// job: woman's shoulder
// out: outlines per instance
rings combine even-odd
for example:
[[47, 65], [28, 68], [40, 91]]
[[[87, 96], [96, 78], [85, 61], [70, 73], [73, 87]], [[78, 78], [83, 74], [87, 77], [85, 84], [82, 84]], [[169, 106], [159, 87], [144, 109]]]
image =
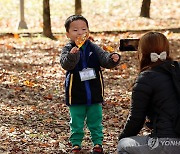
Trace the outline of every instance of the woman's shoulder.
[[158, 76], [158, 72], [154, 70], [150, 69], [142, 71], [139, 75], [140, 78], [152, 78], [156, 76], [157, 74]]
[[166, 74], [165, 71], [166, 70], [170, 69], [171, 66], [174, 65], [175, 61], [171, 61], [170, 60], [166, 61], [158, 65], [151, 67], [153, 68], [147, 69], [145, 70], [140, 73], [141, 76], [148, 76], [152, 77], [160, 74]]
[[163, 74], [154, 70], [150, 69], [148, 70], [142, 71], [139, 75], [137, 79], [137, 82], [148, 84], [153, 84], [154, 83], [161, 82], [161, 80], [162, 80], [167, 77]]
[[165, 66], [170, 64], [165, 64], [165, 63], [163, 64], [158, 66], [154, 68], [148, 69], [141, 72], [138, 77], [138, 81], [146, 81], [151, 83], [156, 82], [156, 83], [158, 82], [162, 83], [160, 82], [167, 80], [169, 77], [170, 79], [170, 77], [166, 71], [165, 72], [165, 68], [168, 68], [168, 66]]

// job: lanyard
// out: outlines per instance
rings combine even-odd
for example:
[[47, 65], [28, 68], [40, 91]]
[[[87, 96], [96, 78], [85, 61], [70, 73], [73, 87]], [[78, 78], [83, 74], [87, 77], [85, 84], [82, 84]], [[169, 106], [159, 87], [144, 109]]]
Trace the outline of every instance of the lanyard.
[[81, 52], [82, 64], [83, 68], [87, 68], [87, 66], [89, 59], [89, 55], [87, 61], [86, 58], [86, 54], [89, 54], [85, 52], [87, 52], [86, 47], [87, 49], [87, 43], [88, 45], [87, 41], [82, 47], [80, 50], [81, 50]]

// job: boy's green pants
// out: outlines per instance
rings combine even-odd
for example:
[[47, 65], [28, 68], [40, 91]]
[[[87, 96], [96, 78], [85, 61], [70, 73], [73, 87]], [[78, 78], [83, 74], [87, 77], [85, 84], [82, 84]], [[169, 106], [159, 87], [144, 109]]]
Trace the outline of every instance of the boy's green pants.
[[83, 139], [84, 135], [84, 126], [85, 120], [87, 125], [87, 126], [90, 131], [91, 137], [91, 139], [94, 145], [98, 144], [102, 145], [103, 137], [103, 133], [102, 128], [103, 130], [102, 121], [102, 105], [100, 104], [94, 104], [90, 105], [82, 105], [70, 106], [70, 113], [71, 119], [70, 124], [71, 132], [70, 141], [74, 147], [74, 145], [79, 145], [81, 148], [81, 143]]

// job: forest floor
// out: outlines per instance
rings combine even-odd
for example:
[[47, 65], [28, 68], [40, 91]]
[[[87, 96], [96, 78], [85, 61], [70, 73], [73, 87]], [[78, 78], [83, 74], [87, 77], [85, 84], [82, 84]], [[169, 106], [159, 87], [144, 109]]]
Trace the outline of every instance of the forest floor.
[[[58, 33], [56, 35], [57, 41], [45, 38], [40, 35], [36, 35], [36, 37], [26, 36], [21, 33], [26, 32], [40, 32], [42, 28], [42, 21], [38, 15], [38, 20], [33, 19], [33, 17], [27, 15], [28, 20], [29, 30], [23, 31], [16, 31], [13, 26], [17, 21], [17, 19], [11, 20], [5, 17], [1, 18], [0, 28], [4, 34], [8, 33], [8, 35], [1, 35], [0, 38], [0, 133], [0, 153], [5, 154], [28, 154], [35, 153], [40, 154], [69, 153], [71, 148], [70, 144], [68, 140], [70, 134], [69, 129], [69, 117], [68, 108], [65, 104], [64, 89], [65, 70], [62, 69], [59, 62], [59, 56], [62, 48], [67, 41], [65, 34], [60, 32], [64, 32], [63, 23], [59, 24], [59, 20], [52, 19], [52, 23], [53, 31]], [[101, 11], [104, 12], [104, 16], [95, 11], [95, 16], [89, 13], [83, 12], [87, 16], [91, 24], [92, 30], [91, 36], [96, 44], [107, 50], [112, 48], [122, 56], [120, 64], [116, 67], [112, 69], [103, 69], [104, 80], [105, 84], [105, 103], [103, 109], [104, 140], [103, 145], [105, 152], [112, 154], [116, 152], [117, 142], [118, 135], [122, 130], [129, 112], [131, 93], [131, 86], [138, 72], [136, 51], [132, 52], [119, 52], [119, 40], [123, 38], [138, 38], [144, 34], [145, 30], [159, 29], [159, 31], [166, 35], [170, 42], [171, 53], [174, 59], [180, 60], [180, 34], [178, 30], [180, 26], [178, 9], [174, 8], [180, 6], [178, 0], [166, 1], [152, 1], [152, 18], [148, 19], [137, 17], [137, 9], [131, 8], [131, 15], [136, 14], [134, 17], [124, 18], [125, 16], [129, 15], [130, 7], [126, 7], [127, 11], [123, 11], [115, 6], [123, 6], [120, 2], [115, 1], [115, 5], [108, 1], [100, 0], [106, 3], [106, 9], [110, 11], [101, 10], [101, 4], [97, 2], [96, 6], [99, 6]], [[92, 147], [89, 131], [85, 128], [85, 135], [83, 143], [84, 153], [89, 153]], [[140, 7], [139, 2], [133, 1], [129, 2], [125, 1], [128, 6], [133, 6]], [[159, 16], [155, 19], [155, 14], [159, 14], [157, 8], [159, 5], [163, 6], [158, 9], [163, 11], [164, 16]], [[144, 127], [140, 134], [147, 134], [148, 130]], [[63, 21], [70, 13], [64, 12]], [[10, 4], [10, 0], [6, 4], [8, 9]], [[83, 5], [86, 8], [90, 1]], [[112, 31], [114, 32], [102, 32], [102, 30]], [[68, 8], [73, 7], [70, 3]], [[12, 4], [12, 8], [17, 2]], [[32, 7], [30, 2], [26, 2]], [[115, 16], [115, 13], [121, 16]], [[34, 4], [34, 8], [38, 7]], [[57, 11], [57, 8], [52, 9]], [[107, 22], [108, 20], [113, 22]]]
[[[67, 107], [64, 100], [64, 83], [65, 71], [60, 67], [59, 60], [60, 49], [64, 44], [66, 39], [64, 35], [58, 35], [58, 41], [55, 41], [43, 38], [26, 38], [22, 37], [18, 38], [16, 34], [13, 38], [9, 36], [0, 38], [0, 111], [0, 129], [1, 133], [0, 138], [0, 153], [64, 153], [69, 153], [70, 147], [71, 147], [68, 141], [69, 133], [69, 116]], [[137, 61], [136, 52], [121, 52], [118, 50], [119, 44], [119, 38], [123, 38], [125, 34], [134, 37], [138, 37], [142, 34], [136, 33], [108, 34], [102, 33], [90, 35], [94, 38], [96, 43], [105, 49], [112, 47], [122, 56], [120, 65], [113, 69], [103, 69], [105, 85], [105, 104], [103, 108], [104, 141], [103, 144], [106, 153], [115, 153], [117, 144], [117, 138], [125, 123], [129, 110], [131, 92], [129, 88], [133, 82], [137, 74]], [[175, 59], [180, 60], [180, 44], [179, 33], [162, 32], [169, 38], [171, 46], [172, 54]], [[85, 129], [86, 135], [82, 145], [86, 150], [90, 150], [92, 146], [89, 135], [89, 131]], [[147, 133], [147, 130], [144, 128], [141, 133]]]

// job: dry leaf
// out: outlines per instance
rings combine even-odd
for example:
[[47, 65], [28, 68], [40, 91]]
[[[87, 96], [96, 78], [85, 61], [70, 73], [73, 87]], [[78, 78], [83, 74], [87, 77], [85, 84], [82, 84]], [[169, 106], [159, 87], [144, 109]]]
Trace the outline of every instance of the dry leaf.
[[15, 33], [14, 32], [14, 37], [15, 39], [19, 39], [19, 34]]
[[121, 63], [120, 68], [123, 70], [127, 69], [127, 64], [125, 63], [123, 64], [122, 65]]
[[53, 98], [54, 97], [50, 94], [49, 93], [48, 95], [43, 97], [46, 99], [52, 100]]
[[86, 33], [81, 36], [78, 36], [76, 40], [75, 39], [75, 43], [78, 47], [79, 48], [84, 44], [87, 38], [87, 34]]
[[5, 44], [6, 48], [10, 50], [11, 49], [13, 49], [13, 46], [6, 44], [6, 46]]
[[9, 129], [9, 133], [11, 133], [15, 131], [15, 128], [13, 127]]
[[109, 52], [114, 52], [114, 48], [108, 45], [107, 46], [105, 45], [104, 44], [103, 49]]
[[43, 121], [49, 123], [53, 121], [53, 119], [49, 118], [47, 119], [46, 119]]
[[35, 84], [33, 82], [26, 80], [25, 82], [24, 80], [24, 85], [25, 85], [29, 87], [33, 87]]

